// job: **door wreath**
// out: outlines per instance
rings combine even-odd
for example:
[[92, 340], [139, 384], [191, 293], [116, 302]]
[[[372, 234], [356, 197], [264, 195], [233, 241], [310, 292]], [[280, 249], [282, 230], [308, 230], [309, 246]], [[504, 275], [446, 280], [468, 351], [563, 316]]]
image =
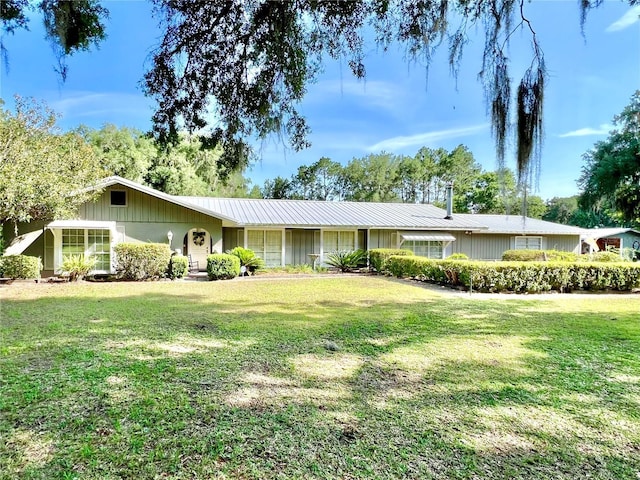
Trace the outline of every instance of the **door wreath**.
[[193, 238], [192, 240], [194, 245], [199, 246], [203, 246], [205, 242], [206, 233], [204, 232], [193, 232]]

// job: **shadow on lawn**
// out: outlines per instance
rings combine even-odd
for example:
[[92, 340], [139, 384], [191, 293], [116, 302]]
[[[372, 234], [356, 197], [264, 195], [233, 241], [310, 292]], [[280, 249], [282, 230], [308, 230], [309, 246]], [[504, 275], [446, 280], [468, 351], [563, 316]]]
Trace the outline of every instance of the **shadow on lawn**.
[[0, 448], [0, 471], [31, 477], [76, 475], [91, 478], [114, 476], [144, 478], [219, 474], [242, 478], [297, 477], [360, 478], [580, 478], [634, 478], [640, 469], [638, 414], [639, 403], [638, 333], [630, 327], [631, 315], [611, 319], [610, 314], [593, 312], [566, 315], [551, 311], [535, 312], [538, 301], [510, 301], [507, 306], [456, 299], [437, 299], [403, 303], [321, 300], [304, 309], [291, 302], [252, 302], [157, 294], [99, 299], [73, 297], [65, 300], [75, 311], [44, 301], [14, 302], [7, 308], [23, 316], [3, 322], [4, 338], [9, 339], [0, 362], [3, 367], [0, 431], [7, 440]]

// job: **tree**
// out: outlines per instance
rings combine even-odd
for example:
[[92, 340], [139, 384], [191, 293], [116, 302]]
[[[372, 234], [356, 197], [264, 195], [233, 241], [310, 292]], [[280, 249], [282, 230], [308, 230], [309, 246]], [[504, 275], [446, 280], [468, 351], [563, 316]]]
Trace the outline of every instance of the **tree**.
[[532, 196], [530, 195], [526, 197], [526, 201], [521, 201], [519, 205], [521, 207], [517, 213], [531, 218], [542, 219], [547, 210], [547, 206], [542, 198], [538, 196]]
[[0, 108], [0, 224], [7, 222], [25, 222], [38, 219], [47, 220], [73, 216], [78, 206], [96, 195], [97, 191], [88, 191], [85, 187], [96, 184], [104, 175], [94, 151], [77, 133], [60, 133], [56, 127], [56, 115], [42, 104], [16, 97], [16, 114]]
[[[316, 79], [326, 57], [344, 60], [357, 78], [365, 78], [366, 36], [373, 34], [380, 50], [386, 50], [395, 42], [405, 47], [408, 63], [419, 59], [429, 63], [437, 47], [447, 43], [450, 68], [455, 76], [470, 31], [484, 31], [485, 37], [480, 78], [483, 84], [500, 166], [504, 165], [505, 147], [510, 134], [514, 134], [517, 154], [517, 177], [520, 183], [526, 182], [539, 162], [535, 161], [541, 145], [543, 108], [546, 73], [544, 55], [533, 26], [527, 17], [525, 0], [371, 0], [349, 1], [285, 0], [281, 1], [261, 0], [202, 2], [187, 0], [153, 0], [165, 33], [153, 55], [151, 66], [144, 79], [145, 93], [157, 100], [158, 106], [153, 118], [157, 135], [162, 139], [176, 139], [180, 129], [197, 130], [205, 126], [212, 108], [222, 127], [211, 131], [211, 140], [223, 146], [222, 163], [235, 167], [247, 161], [248, 153], [245, 140], [252, 135], [263, 137], [275, 133], [284, 134], [294, 149], [307, 147], [309, 127], [296, 106], [305, 94], [307, 85]], [[100, 42], [105, 36], [103, 21], [109, 13], [97, 0], [44, 0], [37, 5], [44, 15], [48, 38], [57, 47], [62, 76], [66, 75], [65, 56]], [[508, 54], [509, 41], [519, 28], [531, 39], [531, 63], [515, 86], [512, 82]], [[3, 0], [0, 4], [0, 20], [6, 33], [28, 26], [26, 11], [32, 4], [26, 0]], [[580, 0], [581, 24], [591, 9], [601, 4], [601, 0]], [[638, 0], [625, 0], [634, 5]]]
[[615, 127], [606, 140], [596, 143], [593, 149], [583, 155], [584, 163], [582, 174], [578, 181], [581, 191], [579, 202], [581, 207], [587, 210], [591, 210], [597, 214], [612, 217], [623, 223], [634, 226], [640, 225], [640, 89], [633, 94], [630, 103], [613, 121]]
[[218, 163], [222, 154], [221, 147], [212, 147], [204, 143], [202, 137], [182, 134], [177, 144], [161, 145], [150, 136], [134, 129], [106, 124], [99, 131], [83, 126], [79, 127], [76, 132], [92, 145], [101, 165], [108, 175], [117, 175], [138, 182], [146, 184], [164, 192], [177, 195], [194, 195], [243, 197], [248, 195], [248, 182], [241, 169], [230, 170]]
[[346, 200], [371, 202], [391, 202], [398, 201], [397, 191], [398, 183], [398, 158], [389, 153], [383, 152], [379, 154], [371, 154], [361, 159], [352, 159], [344, 169], [344, 196]]
[[548, 221], [570, 225], [573, 216], [578, 209], [578, 195], [568, 197], [554, 197], [546, 202], [547, 210], [542, 219]]
[[[468, 211], [468, 204], [465, 197], [465, 193], [471, 189], [474, 182], [480, 174], [482, 168], [475, 160], [473, 155], [465, 145], [459, 145], [447, 155], [442, 156], [438, 165], [439, 191], [445, 192], [445, 186], [452, 182], [454, 186], [454, 195], [453, 200], [455, 212], [464, 212]], [[444, 195], [440, 202], [446, 202]]]
[[464, 193], [466, 204], [471, 212], [476, 213], [497, 213], [501, 210], [500, 193], [500, 177], [498, 172], [484, 172], [478, 176], [471, 189]]
[[303, 165], [299, 167], [296, 175], [292, 177], [291, 184], [292, 188], [295, 192], [294, 196], [301, 199], [312, 200], [338, 200], [341, 196], [340, 181], [342, 174], [342, 166], [338, 163], [326, 157], [322, 157], [316, 162], [310, 166]]
[[78, 127], [77, 131], [88, 143], [92, 145], [101, 165], [109, 175], [117, 175], [138, 182], [143, 181], [151, 165], [153, 159], [157, 154], [157, 149], [152, 139], [137, 130], [124, 127], [119, 128], [111, 124], [106, 124], [99, 130], [91, 129], [85, 126]]
[[262, 192], [262, 197], [269, 199], [289, 199], [293, 197], [293, 190], [291, 181], [285, 178], [279, 176], [272, 180], [266, 180]]

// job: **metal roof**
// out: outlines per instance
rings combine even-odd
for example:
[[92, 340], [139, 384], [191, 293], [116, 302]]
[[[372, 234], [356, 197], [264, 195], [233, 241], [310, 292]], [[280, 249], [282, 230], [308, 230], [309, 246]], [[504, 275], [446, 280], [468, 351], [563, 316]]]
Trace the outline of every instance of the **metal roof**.
[[224, 226], [253, 226], [276, 227], [318, 228], [325, 227], [400, 229], [410, 230], [472, 231], [477, 233], [544, 235], [582, 235], [586, 230], [576, 227], [563, 225], [516, 215], [454, 214], [451, 220], [444, 219], [446, 214], [445, 210], [426, 204], [320, 201], [201, 197], [169, 195], [154, 189], [120, 177], [114, 176], [105, 179], [93, 188], [103, 188], [111, 185], [120, 184], [140, 191], [175, 204], [221, 219]]
[[585, 231], [580, 227], [564, 225], [518, 215], [475, 214], [454, 214], [454, 216], [472, 219], [486, 226], [488, 230], [484, 233], [502, 234], [551, 235], [580, 235]]
[[320, 201], [195, 197], [176, 197], [185, 203], [192, 204], [209, 211], [212, 215], [219, 214], [232, 218], [238, 226], [271, 226], [322, 227], [396, 228], [417, 229], [462, 230], [482, 230], [487, 228], [475, 219], [455, 215], [452, 220], [445, 220], [445, 210], [426, 204]]
[[29, 232], [16, 237], [12, 241], [8, 247], [4, 250], [3, 256], [18, 255], [22, 254], [32, 243], [40, 237], [44, 230], [40, 229], [35, 231]]
[[612, 236], [619, 235], [626, 233], [632, 233], [640, 236], [640, 231], [630, 228], [597, 228], [595, 229], [583, 229], [583, 236], [586, 237], [596, 239], [604, 238]]

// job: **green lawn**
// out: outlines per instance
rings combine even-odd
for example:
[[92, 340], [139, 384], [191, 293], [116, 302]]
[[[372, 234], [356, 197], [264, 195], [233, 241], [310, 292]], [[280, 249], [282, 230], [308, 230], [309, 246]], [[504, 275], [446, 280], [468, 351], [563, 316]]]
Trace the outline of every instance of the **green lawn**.
[[415, 285], [378, 277], [347, 276], [338, 278], [265, 279], [224, 282], [181, 282], [0, 286], [0, 478], [117, 479], [190, 478], [421, 478], [639, 479], [640, 472], [640, 296], [551, 295], [546, 299], [506, 296], [495, 299], [441, 293]]

